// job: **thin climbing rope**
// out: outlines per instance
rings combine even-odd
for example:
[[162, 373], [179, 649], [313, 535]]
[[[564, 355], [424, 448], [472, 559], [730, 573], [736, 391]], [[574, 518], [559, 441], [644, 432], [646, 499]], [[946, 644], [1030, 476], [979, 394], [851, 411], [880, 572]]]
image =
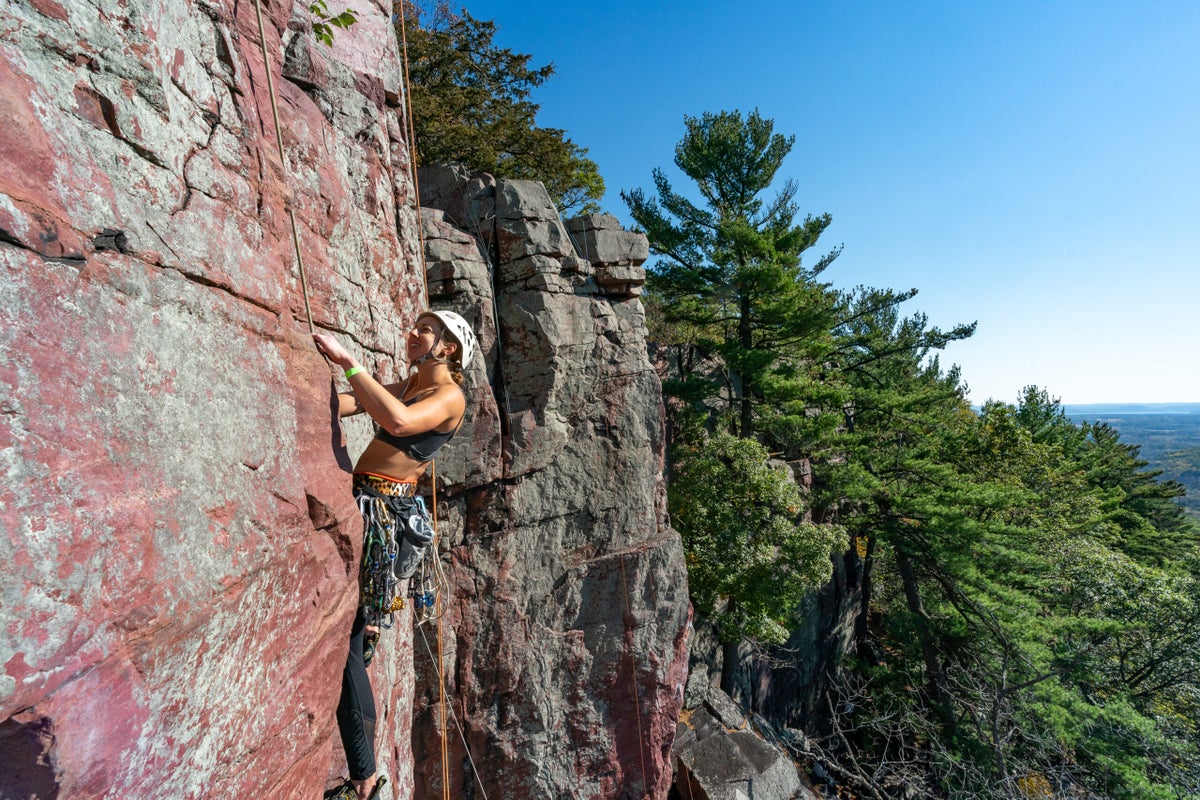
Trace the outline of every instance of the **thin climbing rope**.
[[[450, 800], [449, 780], [448, 724], [446, 713], [442, 618], [444, 611], [442, 598], [449, 586], [440, 565], [436, 476], [436, 459], [430, 465], [432, 491], [431, 495], [434, 533], [433, 551], [435, 591], [434, 596], [438, 649], [436, 669], [438, 677], [439, 704], [441, 709], [441, 756], [443, 800]], [[421, 211], [419, 180], [416, 169], [417, 149], [414, 124], [407, 41], [405, 2], [400, 0], [400, 13], [402, 57], [402, 73], [404, 84], [404, 103], [408, 137], [408, 158], [410, 179], [413, 185], [417, 235], [417, 247], [420, 264], [425, 303], [426, 308], [430, 303], [427, 269], [425, 255], [423, 221]]]
[[[631, 676], [631, 691], [635, 705], [635, 716], [637, 724], [643, 796], [647, 793], [646, 779], [645, 742], [642, 727], [642, 717], [640, 709], [640, 701], [637, 684], [636, 661], [633, 654], [636, 641], [636, 626], [634, 626], [629, 648], [629, 653]], [[624, 553], [619, 556], [620, 561], [622, 582], [625, 605], [626, 619], [630, 620], [634, 619], [630, 610], [630, 601], [624, 561]]]
[[426, 307], [429, 303], [428, 278], [425, 259], [423, 239], [423, 227], [421, 211], [419, 182], [416, 169], [417, 149], [413, 119], [412, 99], [409, 75], [409, 65], [407, 44], [405, 2], [401, 0], [400, 7], [401, 40], [402, 50], [402, 73], [404, 84], [404, 102], [408, 136], [409, 171], [414, 190], [418, 243], [418, 252], [420, 261]]
[[[487, 794], [478, 770], [466, 740], [464, 731], [460, 720], [452, 707], [450, 707], [450, 714], [454, 721], [462, 742], [466, 756], [476, 783], [479, 787], [483, 800], [487, 800]], [[423, 629], [421, 631], [422, 640], [425, 646], [426, 651], [432, 663], [436, 664], [436, 659]]]
[[[286, 184], [288, 175], [287, 159], [285, 155], [279, 114], [267, 47], [260, 0], [254, 0], [264, 68], [274, 123], [277, 146], [281, 162], [281, 170]], [[294, 210], [289, 206], [288, 211], [295, 255], [299, 271], [308, 328], [310, 334], [315, 332], [310, 304], [304, 264], [300, 246], [299, 234]]]
[[[441, 621], [443, 612], [442, 605], [442, 593], [439, 588], [434, 597], [435, 606], [438, 658], [437, 662], [438, 684], [441, 731], [441, 757], [443, 800], [450, 800], [449, 783], [448, 725], [446, 707], [443, 644], [443, 631]], [[434, 548], [432, 556], [439, 566], [434, 568], [440, 570], [440, 555], [438, 551], [440, 540], [438, 535], [437, 504], [436, 463], [431, 463], [431, 496], [433, 503]]]

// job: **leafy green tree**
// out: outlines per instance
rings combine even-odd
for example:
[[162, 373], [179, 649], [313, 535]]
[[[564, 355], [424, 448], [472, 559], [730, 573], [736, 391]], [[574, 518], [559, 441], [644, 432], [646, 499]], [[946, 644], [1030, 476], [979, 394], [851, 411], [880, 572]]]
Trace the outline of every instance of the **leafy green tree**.
[[459, 162], [497, 177], [541, 181], [562, 214], [596, 210], [605, 186], [596, 164], [587, 157], [587, 150], [570, 139], [562, 129], [537, 126], [536, 117], [540, 107], [530, 99], [533, 92], [554, 74], [554, 65], [532, 66], [532, 55], [516, 53], [495, 43], [496, 23], [473, 18], [469, 13], [453, 14], [444, 2], [424, 11], [412, 3], [404, 5], [413, 122], [419, 164]]
[[327, 46], [332, 47], [335, 28], [346, 29], [357, 23], [357, 17], [350, 8], [337, 13], [330, 13], [325, 0], [314, 0], [309, 4], [309, 9], [312, 19], [312, 25], [314, 36]]
[[[866, 551], [875, 564], [867, 664], [863, 668], [874, 684], [860, 704], [864, 718], [907, 721], [903, 732], [866, 723], [859, 754], [897, 745], [917, 759], [919, 740], [934, 744], [926, 764], [950, 796], [1014, 798], [1033, 796], [1060, 797], [1086, 790], [1103, 797], [1194, 797], [1194, 773], [1180, 767], [1195, 760], [1196, 638], [1196, 578], [1194, 557], [1183, 558], [1169, 571], [1122, 547], [1121, 527], [1113, 518], [1111, 496], [1086, 467], [1093, 450], [1111, 447], [1090, 438], [1088, 426], [1074, 426], [1046, 395], [1034, 389], [1017, 408], [993, 402], [976, 415], [964, 409], [934, 425], [905, 429], [903, 453], [896, 438], [890, 451], [858, 438], [852, 455], [877, 482], [845, 521], [853, 537], [874, 537]], [[856, 409], [858, 431], [879, 423]], [[892, 406], [908, 416], [917, 408], [902, 402]], [[903, 691], [920, 682], [924, 692]]]
[[[695, 184], [701, 205], [673, 189], [662, 170], [655, 170], [656, 197], [637, 190], [622, 194], [634, 218], [646, 232], [657, 259], [651, 266], [649, 299], [656, 330], [672, 346], [679, 378], [665, 389], [690, 405], [674, 412], [676, 452], [702, 452], [719, 439], [704, 437], [707, 428], [725, 429], [745, 440], [761, 441], [793, 460], [811, 458], [844, 465], [848, 441], [838, 432], [855, 418], [844, 411], [869, 398], [853, 396], [854, 385], [875, 386], [890, 369], [937, 375], [938, 367], [921, 366], [927, 354], [971, 333], [974, 326], [960, 326], [948, 332], [928, 327], [923, 316], [901, 321], [896, 308], [915, 294], [863, 289], [842, 295], [818, 278], [840, 253], [835, 248], [807, 268], [801, 261], [830, 223], [828, 215], [797, 220], [796, 183], [788, 179], [772, 197], [767, 196], [795, 139], [774, 133], [773, 123], [754, 112], [746, 117], [735, 111], [685, 118], [686, 133], [676, 148], [675, 163]], [[707, 558], [695, 558], [691, 571], [695, 599], [702, 614], [722, 612], [722, 640], [748, 635], [761, 641], [778, 641], [780, 632], [730, 624], [730, 615], [754, 605], [750, 584], [723, 585], [719, 608], [708, 594], [715, 584], [704, 571]], [[700, 549], [710, 535], [753, 540], [759, 524], [734, 524], [748, 513], [738, 504], [719, 494], [708, 497], [704, 519], [687, 518], [689, 548]], [[837, 470], [839, 498], [826, 501], [816, 518], [827, 524], [849, 497], [870, 492], [868, 474], [856, 467]], [[671, 505], [685, 515], [693, 514], [696, 474], [681, 457], [671, 487]], [[932, 394], [961, 403], [955, 377], [946, 384], [933, 380]], [[773, 552], [775, 570], [786, 573], [788, 560]], [[783, 607], [800, 599], [788, 592], [776, 592]], [[729, 527], [703, 533], [720, 519]]]
[[[688, 560], [690, 590], [698, 611], [715, 626], [721, 641], [729, 647], [726, 665], [732, 664], [737, 643], [745, 637], [778, 644], [786, 640], [793, 615], [804, 595], [830, 576], [830, 553], [845, 546], [844, 534], [836, 527], [814, 525], [805, 521], [806, 503], [788, 467], [780, 462], [770, 463], [766, 449], [756, 442], [719, 431], [697, 443], [675, 448], [675, 489], [669, 494], [673, 525], [682, 536]], [[722, 672], [723, 687], [730, 690], [731, 669]]]
[[761, 422], [791, 433], [833, 429], [837, 420], [826, 415], [816, 422], [798, 407], [779, 420], [778, 403], [804, 404], [803, 393], [819, 384], [814, 375], [830, 345], [839, 296], [816, 278], [838, 255], [834, 250], [808, 269], [800, 261], [830, 222], [828, 215], [797, 221], [795, 181], [785, 181], [773, 196], [767, 197], [794, 139], [774, 133], [773, 122], [754, 112], [745, 117], [735, 111], [684, 118], [685, 132], [675, 151], [675, 164], [695, 183], [700, 205], [673, 190], [661, 169], [654, 172], [655, 198], [637, 189], [621, 194], [658, 257], [649, 267], [648, 313], [653, 331], [670, 350], [678, 375], [664, 387], [676, 400], [672, 407], [674, 467], [669, 493], [675, 526], [684, 533], [693, 598], [700, 613], [713, 623], [726, 649], [721, 684], [732, 694], [739, 641], [782, 642], [804, 591], [814, 585], [816, 567], [827, 576], [832, 550], [844, 540], [839, 528], [803, 522], [799, 514], [806, 508], [797, 486], [767, 466], [767, 451], [759, 440], [772, 438], [771, 430], [758, 430]]
[[837, 330], [837, 345], [832, 354], [849, 389], [842, 436], [843, 456], [825, 466], [820, 503], [837, 508], [856, 546], [864, 592], [856, 629], [859, 654], [876, 661], [869, 643], [870, 602], [879, 564], [885, 564], [898, 591], [895, 621], [904, 628], [903, 640], [918, 644], [925, 669], [926, 700], [950, 731], [956, 724], [939, 651], [939, 631], [926, 592], [965, 558], [964, 545], [987, 535], [974, 514], [980, 506], [992, 501], [946, 457], [956, 432], [962, 430], [967, 412], [956, 370], [943, 375], [934, 353], [951, 341], [971, 335], [974, 325], [957, 326], [947, 333], [929, 325], [923, 313], [901, 319], [896, 305], [910, 294], [861, 289], [848, 299], [845, 321]]
[[1081, 471], [1083, 480], [1101, 504], [1103, 518], [1093, 535], [1140, 560], [1162, 566], [1186, 557], [1200, 540], [1195, 526], [1177, 500], [1185, 494], [1185, 488], [1175, 481], [1161, 480], [1163, 470], [1147, 470], [1148, 462], [1139, 457], [1140, 446], [1121, 441], [1117, 430], [1104, 423], [1075, 424], [1067, 418], [1058, 401], [1037, 386], [1027, 386], [1022, 392], [1017, 408], [1016, 417], [1036, 440], [1055, 445], [1065, 465]]

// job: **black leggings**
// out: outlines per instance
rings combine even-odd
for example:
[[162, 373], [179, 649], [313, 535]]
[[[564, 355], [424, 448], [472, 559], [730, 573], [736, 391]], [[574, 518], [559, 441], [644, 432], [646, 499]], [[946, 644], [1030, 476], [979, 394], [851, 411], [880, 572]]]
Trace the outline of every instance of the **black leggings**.
[[[358, 608], [351, 632], [337, 713], [338, 726], [352, 780], [364, 780], [376, 772], [374, 740], [377, 717], [373, 694], [364, 659], [363, 634], [370, 618], [372, 624], [390, 627], [390, 604], [396, 590], [397, 576], [391, 566], [391, 578], [385, 582], [377, 573], [373, 583], [366, 572], [360, 575], [360, 586], [365, 580], [377, 590], [386, 589], [386, 602], [372, 595], [370, 609]], [[392, 555], [403, 557], [407, 550], [398, 548], [400, 519], [406, 519], [418, 506], [423, 513], [423, 505], [411, 498], [416, 482], [397, 481], [374, 475], [355, 473], [354, 494], [362, 515], [366, 534], [392, 542]]]
[[346, 663], [343, 672], [341, 694], [336, 716], [351, 780], [363, 780], [374, 774], [376, 770], [374, 743], [376, 720], [376, 709], [364, 659], [363, 638], [366, 625], [363, 609], [359, 608], [352, 627]]

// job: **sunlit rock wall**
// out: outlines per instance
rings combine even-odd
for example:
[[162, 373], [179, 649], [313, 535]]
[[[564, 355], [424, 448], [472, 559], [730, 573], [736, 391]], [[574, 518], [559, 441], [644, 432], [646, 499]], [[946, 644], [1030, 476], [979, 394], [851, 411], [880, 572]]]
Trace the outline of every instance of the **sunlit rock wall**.
[[422, 197], [447, 213], [425, 213], [426, 254], [431, 294], [461, 308], [481, 325], [503, 436], [468, 424], [463, 431], [473, 444], [438, 460], [449, 487], [438, 505], [448, 522], [451, 601], [442, 622], [442, 660], [449, 692], [444, 713], [436, 689], [436, 630], [417, 633], [418, 713], [413, 723], [417, 797], [436, 796], [442, 789], [440, 720], [447, 718], [451, 795], [515, 798], [665, 798], [672, 777], [671, 749], [686, 676], [689, 609], [681, 539], [667, 524], [663, 478], [664, 423], [659, 379], [648, 361], [641, 294], [646, 237], [623, 231], [614, 217], [592, 214], [562, 223], [540, 184], [491, 180], [449, 169], [421, 170]]
[[[331, 410], [337, 378], [311, 346], [291, 222], [294, 213], [315, 325], [336, 332], [386, 381], [405, 325], [426, 302], [401, 107], [400, 67], [388, 2], [346, 0], [360, 20], [327, 48], [314, 41], [306, 4], [263, 0], [264, 63], [254, 0], [24, 0], [6, 3], [0, 35], [0, 560], [0, 797], [314, 797], [344, 769], [334, 723], [361, 533], [350, 492], [349, 466], [370, 432], [364, 419], [340, 427]], [[455, 725], [460, 723], [490, 797], [664, 797], [670, 780], [670, 747], [685, 678], [688, 607], [682, 551], [664, 516], [660, 387], [646, 360], [640, 289], [646, 242], [599, 214], [561, 223], [540, 186], [458, 175], [443, 186], [476, 220], [427, 212], [423, 224], [431, 296], [477, 323], [484, 353], [467, 376], [471, 415], [437, 465], [443, 560], [449, 581], [442, 627], [454, 794], [472, 797], [474, 778]], [[395, 797], [424, 797], [441, 786], [433, 626], [414, 631], [406, 609], [371, 669], [379, 706], [379, 757]], [[267, 73], [274, 77], [285, 157], [278, 156]]]

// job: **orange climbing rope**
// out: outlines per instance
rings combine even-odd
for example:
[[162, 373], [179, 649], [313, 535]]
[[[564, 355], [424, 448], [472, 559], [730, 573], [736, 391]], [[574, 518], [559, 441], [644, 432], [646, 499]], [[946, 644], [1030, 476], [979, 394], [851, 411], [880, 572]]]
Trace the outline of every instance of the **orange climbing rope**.
[[422, 274], [426, 307], [429, 303], [428, 280], [423, 243], [423, 227], [421, 211], [419, 182], [416, 167], [416, 156], [417, 150], [413, 117], [406, 30], [405, 0], [400, 0], [400, 15], [402, 58], [402, 73], [404, 84], [404, 99], [408, 138], [409, 170], [415, 197], [415, 208], [418, 242], [418, 250]]

